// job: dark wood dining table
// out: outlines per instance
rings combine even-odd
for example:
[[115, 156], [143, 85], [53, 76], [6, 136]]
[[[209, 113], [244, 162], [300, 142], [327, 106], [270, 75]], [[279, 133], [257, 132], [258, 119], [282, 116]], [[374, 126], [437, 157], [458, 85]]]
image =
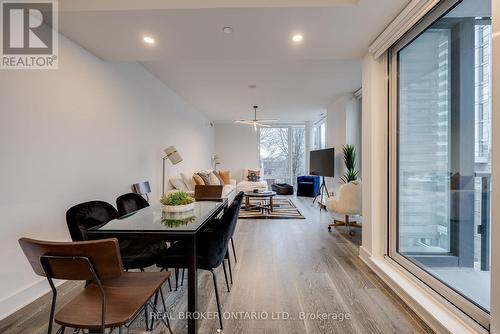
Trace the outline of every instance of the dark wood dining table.
[[[207, 224], [220, 214], [227, 206], [227, 199], [220, 201], [200, 201], [194, 203], [194, 209], [187, 212], [177, 213], [164, 212], [162, 205], [154, 205], [140, 210], [120, 218], [111, 221], [101, 226], [95, 227], [88, 231], [89, 239], [98, 239], [115, 237], [121, 240], [139, 239], [144, 240], [161, 240], [168, 241], [183, 240], [189, 243], [188, 262], [188, 315], [194, 315], [198, 312], [197, 301], [197, 272], [196, 241], [200, 234], [205, 228]], [[196, 334], [198, 330], [197, 316], [188, 317], [188, 334]]]

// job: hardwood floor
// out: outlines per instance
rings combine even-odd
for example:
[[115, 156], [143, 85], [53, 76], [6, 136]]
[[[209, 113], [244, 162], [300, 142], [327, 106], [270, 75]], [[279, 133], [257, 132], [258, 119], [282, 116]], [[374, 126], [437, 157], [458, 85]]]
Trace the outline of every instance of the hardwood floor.
[[[234, 284], [229, 294], [226, 289], [222, 270], [217, 270], [219, 291], [224, 314], [224, 333], [239, 334], [352, 333], [432, 333], [431, 329], [408, 308], [358, 257], [358, 245], [361, 231], [356, 229], [354, 237], [350, 237], [345, 228], [334, 229], [329, 234], [326, 224], [332, 220], [327, 212], [322, 212], [307, 198], [292, 198], [306, 220], [240, 220], [235, 237], [238, 259], [238, 263], [233, 265]], [[50, 302], [47, 296], [0, 322], [0, 333], [45, 333]], [[186, 333], [186, 320], [179, 319], [179, 313], [186, 310], [186, 284], [170, 294], [165, 287], [167, 301], [174, 333]], [[216, 312], [216, 306], [212, 280], [209, 273], [200, 271], [199, 280], [200, 311]], [[215, 333], [219, 322], [213, 318], [200, 321], [200, 334]], [[71, 283], [62, 286], [61, 302], [82, 286]], [[140, 333], [144, 331], [142, 318], [130, 328], [130, 333]], [[153, 333], [169, 333], [165, 327], [158, 326]], [[330, 319], [317, 318], [324, 315]]]

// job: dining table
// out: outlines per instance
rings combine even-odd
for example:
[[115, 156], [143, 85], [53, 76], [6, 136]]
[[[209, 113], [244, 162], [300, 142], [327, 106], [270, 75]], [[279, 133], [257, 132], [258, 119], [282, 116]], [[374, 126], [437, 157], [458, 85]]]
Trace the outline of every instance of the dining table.
[[183, 241], [188, 243], [188, 283], [187, 296], [188, 300], [187, 329], [189, 334], [195, 334], [198, 330], [198, 320], [197, 281], [197, 252], [196, 247], [197, 239], [210, 222], [224, 211], [228, 204], [227, 199], [216, 201], [195, 201], [193, 209], [185, 212], [166, 212], [162, 205], [152, 205], [111, 221], [102, 225], [89, 229], [88, 234], [89, 239], [116, 238], [120, 240], [130, 240], [135, 239], [146, 240]]

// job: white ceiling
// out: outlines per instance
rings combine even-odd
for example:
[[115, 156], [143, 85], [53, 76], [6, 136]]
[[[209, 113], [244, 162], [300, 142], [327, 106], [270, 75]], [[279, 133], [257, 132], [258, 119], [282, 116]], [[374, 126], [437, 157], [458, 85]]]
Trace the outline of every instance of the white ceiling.
[[[314, 0], [312, 4], [329, 3], [328, 7], [171, 9], [151, 9], [155, 1], [145, 1], [148, 9], [133, 9], [121, 10], [116, 1], [103, 1], [98, 4], [108, 4], [98, 10], [85, 10], [82, 1], [70, 0], [60, 14], [60, 31], [104, 60], [138, 61], [175, 91], [215, 121], [226, 121], [250, 117], [254, 103], [261, 106], [261, 117], [279, 119], [283, 121], [299, 121], [318, 118], [332, 100], [341, 94], [354, 91], [361, 86], [361, 60], [369, 45], [410, 0]], [[152, 35], [157, 42], [153, 47], [142, 43], [143, 35]], [[304, 41], [298, 45], [289, 40], [294, 33], [303, 33]], [[235, 30], [230, 36], [222, 32], [223, 26], [230, 26]], [[96, 1], [89, 1], [89, 9], [97, 9]], [[257, 89], [248, 89], [249, 84], [257, 84]], [[191, 0], [186, 3], [191, 6], [197, 0]], [[304, 0], [290, 1], [296, 5]], [[234, 2], [243, 6], [244, 0]], [[287, 1], [273, 1], [278, 5]], [[218, 5], [228, 0], [217, 0]]]

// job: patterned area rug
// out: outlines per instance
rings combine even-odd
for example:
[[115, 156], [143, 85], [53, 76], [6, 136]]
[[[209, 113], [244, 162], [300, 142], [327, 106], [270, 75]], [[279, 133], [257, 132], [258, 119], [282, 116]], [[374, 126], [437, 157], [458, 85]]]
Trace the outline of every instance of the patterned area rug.
[[[275, 197], [273, 200], [273, 211], [264, 210], [255, 208], [248, 210], [245, 209], [245, 200], [243, 203], [240, 212], [239, 218], [242, 219], [306, 219], [300, 212], [290, 199], [285, 197]], [[262, 199], [252, 198], [251, 197], [250, 202], [251, 206], [267, 204], [267, 201], [263, 201]]]

